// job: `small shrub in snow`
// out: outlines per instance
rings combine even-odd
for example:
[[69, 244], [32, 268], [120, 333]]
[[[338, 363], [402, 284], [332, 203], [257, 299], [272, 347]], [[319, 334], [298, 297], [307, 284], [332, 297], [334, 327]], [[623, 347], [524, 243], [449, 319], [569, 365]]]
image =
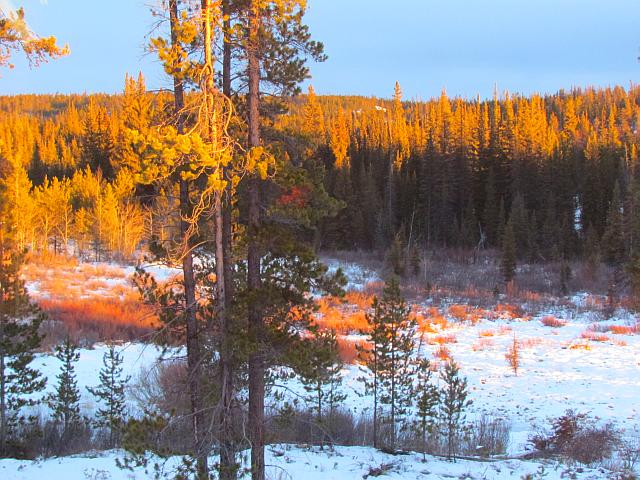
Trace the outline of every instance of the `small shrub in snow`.
[[544, 326], [548, 327], [557, 328], [562, 327], [566, 325], [566, 322], [555, 317], [551, 315], [542, 318], [541, 322]]
[[506, 452], [509, 443], [510, 435], [510, 426], [508, 422], [502, 418], [483, 415], [480, 418], [466, 426], [466, 433], [462, 448], [463, 454], [487, 457], [503, 454]]
[[611, 424], [598, 425], [584, 413], [578, 413], [569, 409], [564, 415], [553, 420], [550, 432], [542, 432], [531, 437], [529, 441], [539, 453], [561, 455], [572, 460], [588, 465], [600, 462], [612, 456], [614, 449], [619, 441], [619, 434]]
[[521, 348], [520, 343], [514, 334], [513, 341], [509, 347], [505, 356], [506, 360], [516, 376], [520, 365], [520, 352]]

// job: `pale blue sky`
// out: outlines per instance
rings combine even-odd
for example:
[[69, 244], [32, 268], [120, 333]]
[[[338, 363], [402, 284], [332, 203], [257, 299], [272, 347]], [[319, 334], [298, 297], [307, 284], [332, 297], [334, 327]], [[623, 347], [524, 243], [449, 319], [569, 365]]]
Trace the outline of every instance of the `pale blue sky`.
[[[450, 95], [490, 96], [497, 82], [498, 89], [522, 93], [551, 92], [576, 86], [628, 85], [640, 81], [640, 65], [636, 59], [640, 52], [640, 0], [394, 0], [308, 0], [309, 10], [307, 19], [315, 38], [324, 42], [329, 59], [325, 64], [312, 64], [313, 84], [319, 93], [353, 94], [390, 96], [396, 79], [401, 83], [406, 98], [424, 99], [437, 95], [444, 86]], [[23, 62], [17, 62], [16, 70], [0, 72], [0, 94], [32, 92], [113, 92], [121, 90], [125, 73], [142, 70], [152, 88], [170, 85], [154, 58], [144, 54], [145, 37], [153, 22], [147, 5], [155, 0], [10, 0], [16, 6], [24, 6], [32, 28], [43, 34], [53, 34], [71, 46], [72, 56], [31, 71]]]

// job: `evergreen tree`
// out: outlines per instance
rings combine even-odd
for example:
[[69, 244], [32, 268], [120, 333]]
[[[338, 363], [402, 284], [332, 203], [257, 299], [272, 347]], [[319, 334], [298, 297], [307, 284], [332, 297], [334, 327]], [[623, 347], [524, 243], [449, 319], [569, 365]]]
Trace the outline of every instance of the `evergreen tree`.
[[327, 431], [326, 420], [332, 418], [338, 406], [347, 396], [341, 390], [342, 376], [341, 371], [344, 366], [339, 357], [337, 337], [334, 330], [317, 332], [311, 341], [304, 359], [305, 363], [301, 371], [300, 378], [307, 395], [304, 399], [312, 406], [312, 410], [315, 412], [317, 424], [324, 433], [333, 433]]
[[601, 244], [603, 248], [604, 260], [612, 266], [618, 266], [623, 263], [625, 256], [624, 225], [623, 208], [619, 185], [616, 184], [607, 215], [606, 224], [606, 228], [603, 234]]
[[118, 446], [120, 437], [126, 418], [125, 389], [130, 377], [126, 375], [123, 379], [122, 370], [123, 357], [116, 349], [114, 345], [110, 345], [108, 350], [103, 354], [103, 366], [99, 373], [99, 378], [100, 384], [95, 387], [87, 387], [87, 389], [97, 400], [103, 404], [96, 413], [96, 426], [109, 429], [109, 447], [112, 448]]
[[77, 345], [73, 343], [68, 336], [64, 342], [56, 347], [55, 352], [56, 358], [62, 363], [60, 372], [57, 376], [57, 383], [56, 390], [50, 401], [50, 405], [53, 411], [53, 417], [61, 426], [61, 435], [63, 440], [81, 423], [80, 408], [80, 392], [77, 383], [74, 364], [78, 361], [80, 356]]
[[440, 392], [437, 386], [433, 384], [432, 379], [433, 374], [430, 362], [423, 358], [418, 364], [417, 369], [417, 377], [418, 383], [416, 387], [415, 398], [416, 419], [414, 426], [420, 438], [422, 446], [423, 460], [427, 459], [426, 458], [427, 436], [433, 432], [438, 420], [438, 410], [441, 398]]
[[38, 330], [44, 316], [30, 300], [19, 273], [23, 262], [23, 255], [19, 254], [10, 237], [11, 232], [6, 231], [7, 225], [2, 222], [4, 217], [3, 204], [0, 208], [0, 455], [4, 456], [10, 453], [9, 444], [20, 441], [14, 437], [16, 427], [32, 419], [24, 416], [23, 407], [35, 406], [39, 402], [34, 396], [44, 390], [46, 381], [37, 370], [31, 366], [35, 351], [40, 347], [41, 339]]
[[365, 389], [374, 394], [374, 446], [378, 444], [379, 405], [386, 405], [388, 409], [384, 418], [388, 423], [389, 434], [387, 447], [394, 451], [396, 447], [398, 428], [411, 403], [413, 388], [412, 378], [414, 371], [412, 356], [414, 352], [417, 322], [410, 314], [410, 310], [401, 294], [398, 280], [394, 278], [385, 284], [381, 299], [375, 298], [372, 305], [373, 314], [366, 316], [370, 329], [368, 336], [369, 347], [359, 347], [360, 358], [369, 370], [373, 378], [364, 378]]
[[440, 410], [439, 415], [444, 428], [443, 433], [446, 439], [447, 451], [447, 458], [455, 460], [456, 450], [459, 438], [459, 433], [465, 417], [465, 409], [471, 404], [471, 400], [467, 400], [468, 394], [467, 380], [459, 376], [459, 368], [455, 362], [452, 361], [447, 363], [441, 373], [441, 379], [443, 383], [441, 394]]
[[406, 260], [405, 249], [400, 232], [395, 237], [393, 242], [387, 254], [387, 259], [388, 263], [391, 268], [393, 275], [400, 277], [404, 275], [406, 268]]

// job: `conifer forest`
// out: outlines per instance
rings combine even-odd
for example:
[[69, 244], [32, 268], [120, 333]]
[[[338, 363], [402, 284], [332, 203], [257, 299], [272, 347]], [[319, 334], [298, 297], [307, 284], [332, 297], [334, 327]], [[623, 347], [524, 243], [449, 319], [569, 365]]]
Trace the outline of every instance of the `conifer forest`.
[[[493, 89], [483, 88], [484, 76], [451, 79], [452, 87], [416, 89], [417, 63], [440, 57], [427, 48], [423, 60], [399, 55], [398, 81], [382, 82], [383, 74], [351, 78], [333, 56], [376, 58], [377, 39], [354, 23], [353, 43], [338, 46], [314, 31], [330, 32], [334, 21], [358, 22], [349, 6], [336, 18], [338, 0], [154, 0], [138, 6], [82, 4], [98, 18], [107, 10], [134, 8], [142, 20], [122, 14], [116, 30], [140, 32], [130, 48], [141, 68], [114, 75], [128, 53], [99, 60], [71, 39], [101, 19], [53, 15], [65, 1], [0, 1], [0, 479], [345, 480], [376, 477], [404, 479], [636, 479], [640, 473], [640, 90], [632, 77], [594, 75], [592, 83], [572, 84], [568, 67], [532, 75], [519, 71], [513, 91], [499, 88], [501, 69], [489, 71]], [[466, 22], [459, 0], [446, 7], [434, 1], [400, 0], [404, 15], [449, 15]], [[554, 21], [570, 21], [563, 0], [548, 33], [559, 56], [574, 29], [558, 35]], [[422, 48], [395, 37], [408, 28], [393, 21], [381, 36], [399, 52]], [[79, 78], [82, 68], [97, 69], [114, 87], [105, 90]], [[507, 54], [472, 49], [474, 38], [457, 31], [482, 63]], [[441, 38], [445, 65], [464, 65], [447, 39]], [[598, 20], [598, 1], [588, 1], [569, 11]], [[498, 0], [482, 0], [487, 12], [520, 12]], [[602, 55], [584, 50], [570, 54], [593, 67]], [[640, 12], [631, 0], [617, 0], [634, 22]], [[391, 4], [356, 1], [383, 16]], [[632, 53], [623, 72], [638, 75], [640, 65]], [[507, 59], [514, 69], [527, 67], [520, 58]], [[468, 95], [459, 82], [484, 93]], [[558, 81], [549, 89], [543, 73]], [[21, 85], [20, 74], [38, 82]], [[619, 56], [629, 44], [605, 54]]]

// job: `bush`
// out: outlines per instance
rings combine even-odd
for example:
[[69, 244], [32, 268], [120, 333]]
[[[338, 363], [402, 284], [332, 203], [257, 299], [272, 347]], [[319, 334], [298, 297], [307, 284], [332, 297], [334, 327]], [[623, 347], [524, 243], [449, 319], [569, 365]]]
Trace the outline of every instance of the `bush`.
[[550, 315], [551, 316], [546, 316], [542, 318], [541, 323], [545, 326], [549, 327], [556, 328], [562, 327], [566, 325], [566, 322], [555, 317]]
[[466, 427], [466, 433], [461, 450], [465, 455], [477, 455], [483, 457], [487, 457], [506, 453], [510, 437], [510, 424], [503, 418], [484, 415], [477, 420]]
[[564, 415], [553, 420], [551, 426], [551, 431], [547, 433], [543, 432], [535, 435], [528, 440], [540, 454], [551, 454], [560, 455], [570, 459], [587, 465], [597, 463], [611, 457], [615, 448], [619, 443], [619, 434], [611, 424], [598, 425], [585, 414], [576, 412], [569, 409]]

